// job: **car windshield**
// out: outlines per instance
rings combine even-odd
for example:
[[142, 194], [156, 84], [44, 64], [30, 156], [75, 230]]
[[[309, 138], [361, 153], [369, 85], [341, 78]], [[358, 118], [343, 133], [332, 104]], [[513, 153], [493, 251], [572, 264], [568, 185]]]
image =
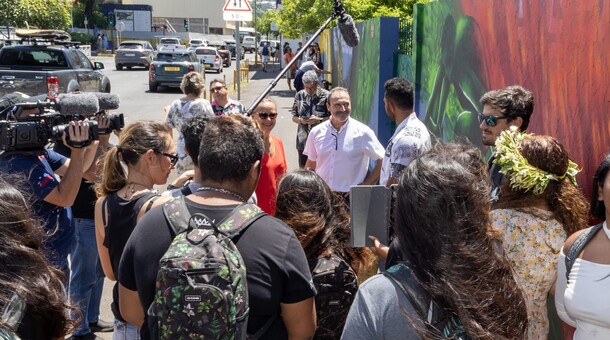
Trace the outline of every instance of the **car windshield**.
[[158, 53], [156, 57], [155, 58], [156, 61], [166, 61], [170, 62], [175, 61], [190, 61], [189, 55], [187, 54], [178, 54], [162, 53]]
[[229, 45], [236, 45], [236, 42], [234, 41], [226, 41], [226, 44]]
[[192, 40], [191, 39], [190, 44], [202, 44], [202, 40]]
[[143, 45], [142, 44], [130, 43], [123, 43], [125, 44], [121, 44], [119, 48], [122, 49], [143, 49]]
[[198, 49], [197, 51], [196, 49], [196, 54], [201, 55], [214, 55], [217, 53], [213, 50], [209, 49]]
[[176, 40], [178, 39], [161, 39], [160, 42], [160, 44], [178, 44], [180, 43]]

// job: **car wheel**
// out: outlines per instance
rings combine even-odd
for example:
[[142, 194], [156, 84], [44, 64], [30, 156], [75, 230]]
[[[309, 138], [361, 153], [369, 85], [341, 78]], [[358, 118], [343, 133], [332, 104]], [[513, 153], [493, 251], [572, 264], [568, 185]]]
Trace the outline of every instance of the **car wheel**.
[[121, 69], [122, 71], [123, 67], [121, 64], [117, 64], [116, 67], [116, 69], [120, 71]]
[[158, 84], [156, 83], [149, 82], [149, 91], [152, 92], [157, 92], [158, 88]]

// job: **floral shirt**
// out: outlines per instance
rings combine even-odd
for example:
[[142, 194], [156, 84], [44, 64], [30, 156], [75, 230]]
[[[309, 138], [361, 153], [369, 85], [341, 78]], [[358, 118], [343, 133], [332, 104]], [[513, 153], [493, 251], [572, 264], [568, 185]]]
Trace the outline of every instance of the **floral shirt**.
[[499, 209], [491, 211], [492, 226], [503, 232], [503, 244], [506, 255], [512, 266], [515, 273], [515, 279], [522, 289], [527, 306], [529, 323], [528, 330], [528, 339], [546, 339], [549, 331], [549, 325], [547, 313], [547, 295], [556, 278], [557, 272], [556, 259], [566, 239], [566, 234], [563, 227], [553, 216], [552, 212], [536, 208], [524, 208], [522, 209]]
[[213, 111], [216, 116], [235, 114], [245, 114], [246, 108], [240, 102], [232, 100], [233, 99], [228, 98], [228, 103], [223, 107], [216, 103], [215, 100], [212, 100], [211, 104]]
[[171, 103], [166, 119], [166, 124], [177, 130], [179, 134], [176, 151], [179, 156], [179, 160], [176, 166], [177, 173], [178, 175], [189, 169], [193, 169], [193, 160], [184, 152], [185, 144], [184, 137], [180, 131], [184, 121], [190, 118], [200, 115], [213, 115], [213, 111], [209, 101], [204, 99], [199, 99], [192, 101], [188, 100], [178, 99]]

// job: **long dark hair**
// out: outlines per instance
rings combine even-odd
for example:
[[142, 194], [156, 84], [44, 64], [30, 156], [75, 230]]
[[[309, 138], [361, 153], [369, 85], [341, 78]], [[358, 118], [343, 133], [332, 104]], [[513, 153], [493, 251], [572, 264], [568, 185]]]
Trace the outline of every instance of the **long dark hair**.
[[[587, 226], [589, 219], [589, 205], [581, 190], [570, 181], [567, 177], [557, 181], [551, 180], [544, 191], [539, 196], [530, 191], [510, 188], [510, 176], [506, 177], [503, 183], [498, 203], [494, 205], [494, 209], [514, 209], [530, 207], [541, 201], [545, 201], [553, 213], [554, 218], [561, 223], [567, 236]], [[564, 175], [568, 168], [569, 160], [567, 152], [561, 143], [552, 137], [543, 135], [533, 135], [521, 141], [518, 147], [519, 151], [529, 164], [537, 168], [558, 176]]]
[[330, 251], [339, 255], [348, 262], [353, 269], [357, 272], [363, 256], [360, 252], [351, 247], [349, 242], [350, 234], [348, 214], [343, 200], [333, 193], [321, 177], [313, 171], [305, 170], [299, 170], [286, 174], [280, 181], [278, 191], [275, 216], [289, 225], [295, 232], [304, 249], [307, 259], [316, 259], [326, 251]]
[[598, 190], [603, 187], [605, 181], [607, 176], [610, 169], [610, 153], [605, 156], [605, 157], [597, 169], [594, 175], [593, 180], [592, 192], [591, 203], [591, 214], [597, 218], [601, 220], [606, 220], [606, 209], [605, 204], [606, 204], [603, 200], [599, 200], [600, 194], [599, 196]]
[[455, 144], [442, 145], [438, 143], [428, 152], [413, 161], [405, 170], [399, 179], [396, 208], [396, 231], [404, 259], [410, 263], [416, 278], [437, 304], [454, 312], [460, 319], [469, 335], [476, 339], [493, 339], [502, 338], [519, 339], [524, 337], [527, 329], [527, 313], [524, 299], [514, 280], [510, 264], [498, 249], [499, 236], [491, 230], [490, 217], [490, 187], [485, 165], [478, 150], [471, 146]]
[[[36, 328], [36, 334], [40, 334], [47, 338], [59, 338], [71, 332], [77, 322], [68, 318], [66, 313], [77, 310], [69, 304], [64, 292], [64, 286], [65, 278], [63, 273], [51, 265], [43, 255], [42, 246], [45, 240], [41, 222], [34, 218], [34, 214], [30, 209], [31, 203], [23, 194], [10, 183], [17, 184], [22, 183], [21, 178], [4, 175], [0, 178], [0, 269], [0, 311], [4, 309], [16, 295], [25, 304], [24, 317], [28, 322], [28, 326]], [[1, 326], [18, 334], [18, 325], [14, 328], [4, 322], [0, 322]]]

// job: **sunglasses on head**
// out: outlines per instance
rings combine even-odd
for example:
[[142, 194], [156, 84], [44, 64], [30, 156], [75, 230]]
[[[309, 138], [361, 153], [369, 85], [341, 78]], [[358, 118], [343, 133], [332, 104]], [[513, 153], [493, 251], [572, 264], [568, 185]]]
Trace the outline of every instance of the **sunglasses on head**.
[[486, 125], [492, 127], [497, 125], [497, 121], [501, 119], [508, 119], [508, 117], [503, 117], [505, 116], [500, 117], [491, 115], [483, 115], [482, 113], [478, 113], [478, 117], [479, 123], [482, 123], [484, 120]]
[[176, 154], [172, 154], [158, 151], [154, 150], [159, 154], [160, 154], [169, 158], [172, 166], [175, 166], [177, 163], [179, 159], [179, 156]]
[[260, 112], [256, 114], [262, 119], [268, 119], [266, 118], [274, 119], [276, 118], [278, 114], [275, 112], [268, 112], [270, 113], [264, 112]]

